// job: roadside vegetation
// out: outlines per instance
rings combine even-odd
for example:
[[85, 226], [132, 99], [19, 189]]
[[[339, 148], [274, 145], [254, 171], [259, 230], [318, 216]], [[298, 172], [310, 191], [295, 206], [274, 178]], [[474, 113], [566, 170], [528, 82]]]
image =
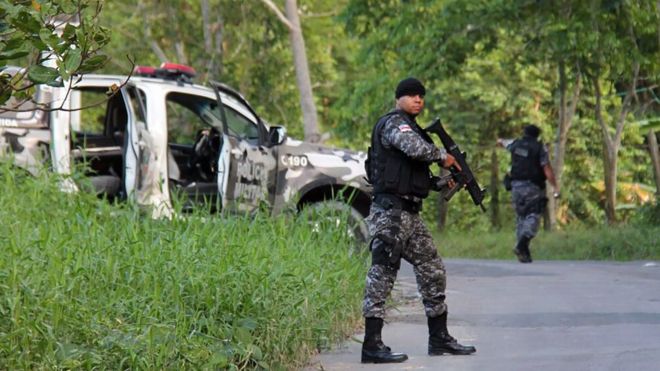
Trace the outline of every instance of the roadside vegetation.
[[261, 213], [248, 217], [217, 217], [200, 213], [170, 220], [152, 220], [129, 205], [113, 205], [85, 193], [65, 194], [58, 190], [57, 180], [47, 175], [37, 178], [17, 175], [3, 167], [1, 171], [0, 223], [0, 364], [9, 369], [107, 368], [112, 369], [272, 369], [301, 367], [310, 355], [353, 332], [352, 326], [358, 317], [367, 260], [364, 253], [351, 248], [346, 236], [326, 228], [309, 228], [310, 222], [291, 215], [273, 218]]
[[[602, 225], [578, 224], [564, 225], [561, 229], [553, 231], [541, 230], [532, 243], [532, 252], [535, 259], [542, 260], [599, 260], [620, 261], [643, 260], [660, 260], [660, 204], [650, 204], [635, 210], [626, 224], [606, 226]], [[451, 228], [452, 224], [443, 232], [435, 232], [434, 236], [438, 244], [441, 255], [446, 258], [508, 259], [515, 260], [511, 250], [515, 244], [515, 218], [511, 209], [503, 212], [508, 215], [508, 223], [495, 230], [489, 231], [483, 226], [476, 225], [471, 228], [458, 224], [457, 228]]]
[[[589, 229], [571, 229], [552, 232], [541, 231], [533, 241], [531, 247], [534, 260], [597, 260], [620, 261], [645, 260], [660, 260], [660, 225], [623, 225], [614, 227], [597, 227]], [[514, 227], [509, 231], [489, 232], [479, 233], [479, 237], [455, 231], [448, 233], [435, 233], [441, 255], [445, 258], [464, 258], [516, 260], [511, 250], [515, 244]]]

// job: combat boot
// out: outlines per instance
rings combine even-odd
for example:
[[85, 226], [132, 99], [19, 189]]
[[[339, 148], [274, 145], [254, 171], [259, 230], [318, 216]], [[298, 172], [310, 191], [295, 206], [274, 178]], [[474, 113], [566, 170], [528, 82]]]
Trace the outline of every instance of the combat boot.
[[531, 253], [529, 247], [531, 240], [529, 237], [524, 236], [520, 238], [520, 239], [514, 249], [514, 253], [517, 257], [520, 263], [531, 263], [532, 261]]
[[458, 343], [457, 340], [450, 335], [447, 329], [447, 313], [446, 311], [440, 316], [431, 318], [430, 316], [428, 319], [429, 334], [428, 353], [429, 355], [433, 356], [445, 354], [460, 355], [468, 355], [476, 352], [476, 348], [473, 346], [465, 346]]
[[365, 336], [362, 348], [361, 361], [363, 363], [398, 363], [406, 361], [409, 357], [405, 354], [401, 353], [392, 353], [390, 348], [383, 343], [381, 333], [383, 325], [383, 319], [379, 318], [365, 318]]

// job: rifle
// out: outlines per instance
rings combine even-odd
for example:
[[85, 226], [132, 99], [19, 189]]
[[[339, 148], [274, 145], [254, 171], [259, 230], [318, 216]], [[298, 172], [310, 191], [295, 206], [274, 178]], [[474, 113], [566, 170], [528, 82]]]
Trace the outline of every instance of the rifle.
[[481, 188], [466, 161], [466, 153], [460, 151], [458, 146], [442, 126], [440, 118], [436, 118], [431, 125], [424, 129], [427, 132], [435, 133], [440, 139], [447, 152], [453, 156], [461, 167], [460, 171], [454, 166], [450, 167], [451, 176], [457, 184], [444, 195], [444, 199], [448, 201], [453, 197], [456, 192], [465, 187], [469, 193], [475, 205], [480, 206], [483, 212], [487, 211], [482, 202], [484, 201], [486, 190]]

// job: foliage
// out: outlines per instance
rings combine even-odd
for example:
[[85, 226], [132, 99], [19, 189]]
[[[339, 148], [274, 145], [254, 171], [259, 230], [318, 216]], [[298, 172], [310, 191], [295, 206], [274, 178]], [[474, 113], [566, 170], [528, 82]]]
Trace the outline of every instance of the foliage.
[[656, 202], [652, 204], [647, 204], [640, 208], [636, 214], [633, 218], [633, 223], [637, 225], [660, 225], [660, 202]]
[[109, 29], [99, 26], [97, 17], [101, 9], [100, 3], [92, 0], [24, 1], [1, 0], [0, 5], [0, 67], [0, 71], [10, 62], [22, 62], [23, 71], [13, 75], [0, 74], [0, 106], [14, 96], [15, 101], [10, 108], [20, 109], [21, 103], [31, 98], [36, 84], [45, 84], [53, 86], [60, 86], [74, 75], [90, 72], [101, 68], [109, 58], [99, 52], [109, 41]]
[[[632, 226], [602, 227], [591, 227], [587, 228], [577, 227], [554, 232], [542, 232], [531, 242], [531, 251], [535, 260], [594, 260], [617, 261], [644, 260], [660, 260], [660, 247], [657, 237], [660, 233], [660, 228], [657, 223], [653, 224], [642, 222]], [[512, 250], [515, 244], [515, 232], [500, 232], [482, 233], [477, 237], [453, 231], [438, 237], [439, 251], [443, 257], [457, 258], [498, 259], [515, 260]]]
[[[268, 122], [286, 126], [292, 135], [302, 137], [302, 118], [288, 31], [278, 18], [260, 1], [247, 2], [228, 0], [208, 0], [211, 17], [207, 29], [201, 21], [203, 15], [200, 1], [147, 1], [119, 0], [107, 3], [102, 18], [103, 24], [118, 30], [106, 51], [117, 63], [106, 68], [106, 72], [115, 72], [117, 68], [125, 68], [120, 57], [131, 54], [138, 64], [157, 65], [163, 62], [154, 50], [160, 49], [167, 60], [191, 65], [199, 71], [198, 81], [203, 83], [212, 80], [221, 81], [239, 90], [255, 107], [258, 113]], [[344, 42], [344, 28], [331, 17], [345, 1], [333, 2], [314, 0], [298, 1], [313, 86], [320, 122], [326, 131], [332, 131], [336, 120], [330, 105], [342, 94], [341, 84], [344, 75], [352, 68], [350, 62], [352, 44]], [[214, 35], [212, 47], [208, 48], [205, 43], [206, 33]], [[216, 68], [208, 68], [213, 60]]]
[[349, 245], [341, 233], [311, 231], [306, 220], [297, 220], [290, 216], [273, 219], [265, 214], [224, 218], [201, 213], [168, 220], [152, 220], [127, 205], [111, 205], [88, 194], [66, 194], [59, 191], [54, 178], [19, 178], [3, 165], [0, 178], [2, 185], [0, 218], [4, 221], [0, 227], [0, 364], [10, 369], [42, 368], [183, 369], [240, 369], [301, 367], [311, 354], [353, 331], [352, 325], [358, 317], [366, 259], [354, 250], [339, 247]]

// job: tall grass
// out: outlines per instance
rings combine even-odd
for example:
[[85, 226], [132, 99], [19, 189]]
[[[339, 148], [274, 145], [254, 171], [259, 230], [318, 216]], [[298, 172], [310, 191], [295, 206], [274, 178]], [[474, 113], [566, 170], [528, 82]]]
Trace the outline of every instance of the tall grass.
[[221, 217], [196, 214], [170, 220], [151, 220], [128, 205], [112, 205], [85, 194], [65, 194], [57, 190], [56, 179], [20, 177], [4, 168], [0, 172], [0, 220], [0, 366], [7, 369], [75, 368], [200, 369], [288, 369], [300, 367], [313, 352], [351, 333], [359, 312], [367, 260], [363, 253], [352, 249], [343, 234], [310, 228], [307, 222], [292, 216], [272, 218], [262, 213], [250, 216]]

